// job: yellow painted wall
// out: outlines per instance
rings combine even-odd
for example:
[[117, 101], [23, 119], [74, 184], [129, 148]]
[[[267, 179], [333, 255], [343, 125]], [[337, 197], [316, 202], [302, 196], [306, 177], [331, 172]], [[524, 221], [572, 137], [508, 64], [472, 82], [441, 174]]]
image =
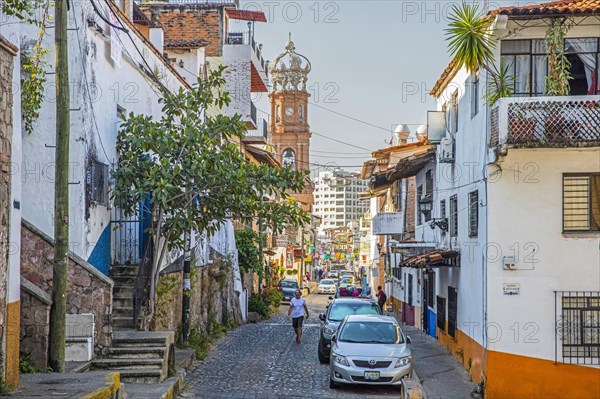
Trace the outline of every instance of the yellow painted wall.
[[[477, 342], [457, 328], [455, 332], [456, 338], [452, 338], [446, 332], [442, 332], [438, 327], [437, 332], [437, 337], [439, 342], [451, 352], [453, 357], [457, 359], [465, 368], [468, 372], [471, 380], [479, 384], [483, 378], [483, 370], [484, 348]], [[447, 331], [447, 321], [446, 323], [446, 331]]]
[[556, 364], [552, 361], [542, 359], [492, 351], [488, 351], [486, 362], [487, 377], [485, 397], [491, 399], [497, 398], [508, 399], [562, 398], [595, 399], [600, 398], [600, 369], [586, 366], [563, 364]]
[[20, 332], [20, 302], [17, 301], [7, 304], [6, 319], [6, 360], [5, 381], [8, 387], [12, 389], [18, 387], [19, 383], [19, 354]]

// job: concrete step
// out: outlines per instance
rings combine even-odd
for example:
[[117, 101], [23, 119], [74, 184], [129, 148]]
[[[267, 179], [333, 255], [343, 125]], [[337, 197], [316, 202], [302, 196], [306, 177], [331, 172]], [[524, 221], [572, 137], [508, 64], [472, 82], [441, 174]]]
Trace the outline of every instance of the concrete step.
[[112, 348], [139, 347], [166, 347], [169, 339], [170, 339], [172, 343], [174, 333], [168, 331], [164, 332], [158, 331], [153, 332], [135, 331], [117, 331], [113, 333]]
[[118, 307], [114, 305], [114, 302], [113, 305], [113, 312], [112, 310], [113, 319], [116, 317], [126, 317], [133, 318], [133, 307]]
[[155, 384], [161, 382], [161, 368], [148, 368], [146, 369], [124, 369], [120, 370], [120, 378], [121, 382], [130, 383]]
[[109, 350], [109, 354], [110, 358], [115, 359], [127, 358], [128, 359], [136, 358], [140, 359], [145, 358], [163, 358], [166, 351], [166, 347], [111, 347]]
[[162, 368], [163, 363], [163, 359], [155, 357], [153, 358], [112, 358], [96, 359], [92, 361], [92, 367], [96, 369], [106, 369], [117, 370], [135, 369]]
[[132, 329], [135, 327], [133, 322], [133, 318], [132, 316], [130, 317], [112, 317], [113, 325], [113, 327], [117, 328]]
[[111, 277], [113, 279], [115, 287], [116, 286], [134, 286], [137, 279], [137, 276], [127, 276], [118, 275]]
[[112, 279], [113, 278], [117, 276], [129, 276], [133, 277], [137, 276], [139, 267], [138, 265], [111, 265], [109, 271], [109, 275]]
[[133, 285], [115, 285], [113, 288], [113, 295], [120, 297], [132, 297], [133, 299], [133, 292], [134, 288]]
[[131, 296], [114, 296], [113, 294], [113, 308], [118, 307], [129, 308], [133, 308], [133, 297]]

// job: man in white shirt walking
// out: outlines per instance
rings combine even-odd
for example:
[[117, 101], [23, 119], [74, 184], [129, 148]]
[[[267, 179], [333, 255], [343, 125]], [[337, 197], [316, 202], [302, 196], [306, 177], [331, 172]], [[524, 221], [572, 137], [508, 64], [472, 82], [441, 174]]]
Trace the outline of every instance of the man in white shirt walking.
[[301, 292], [298, 288], [295, 292], [295, 297], [291, 299], [289, 308], [288, 313], [288, 319], [292, 318], [293, 327], [296, 333], [296, 343], [300, 345], [302, 333], [302, 326], [304, 318], [304, 313], [306, 313], [306, 318], [308, 318], [309, 314], [305, 299], [301, 297]]

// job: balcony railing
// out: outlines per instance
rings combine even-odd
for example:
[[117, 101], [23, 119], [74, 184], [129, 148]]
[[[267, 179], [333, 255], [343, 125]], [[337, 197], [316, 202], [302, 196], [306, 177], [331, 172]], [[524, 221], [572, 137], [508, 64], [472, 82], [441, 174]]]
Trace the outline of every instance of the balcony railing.
[[253, 36], [250, 32], [228, 32], [226, 39], [225, 44], [232, 45], [250, 45], [257, 58], [262, 70], [266, 74], [268, 75], [268, 63], [262, 56], [261, 46], [256, 43]]
[[490, 114], [490, 147], [496, 147], [504, 144], [527, 147], [567, 147], [600, 146], [600, 96], [570, 96], [566, 97], [543, 97], [509, 98], [500, 99]]
[[254, 138], [258, 138], [262, 139], [266, 142], [268, 135], [268, 125], [266, 120], [261, 118], [257, 120], [257, 129], [255, 130], [248, 130], [245, 136], [248, 137]]

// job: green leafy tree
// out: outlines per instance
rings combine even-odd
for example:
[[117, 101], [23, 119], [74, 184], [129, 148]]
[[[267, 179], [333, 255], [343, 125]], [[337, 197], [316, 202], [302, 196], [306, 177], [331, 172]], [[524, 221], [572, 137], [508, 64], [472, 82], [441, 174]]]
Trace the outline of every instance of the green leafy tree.
[[[119, 161], [115, 174], [116, 182], [113, 194], [116, 203], [130, 216], [139, 212], [141, 198], [149, 197], [152, 222], [149, 231], [153, 248], [153, 254], [147, 305], [145, 306], [142, 327], [146, 329], [154, 314], [156, 289], [159, 271], [167, 252], [172, 249], [184, 249], [186, 235], [192, 231], [205, 231], [210, 235], [217, 231], [222, 222], [228, 219], [252, 220], [260, 214], [279, 228], [287, 223], [300, 224], [308, 221], [308, 215], [299, 207], [288, 202], [287, 192], [299, 192], [304, 188], [306, 173], [284, 168], [252, 164], [245, 159], [237, 142], [244, 136], [246, 129], [239, 116], [209, 115], [206, 110], [215, 108], [219, 109], [230, 103], [229, 93], [220, 90], [225, 82], [222, 67], [210, 73], [206, 80], [199, 80], [192, 91], [181, 89], [175, 94], [166, 93], [162, 101], [163, 116], [157, 120], [150, 116], [130, 114], [125, 117], [118, 134], [117, 146]], [[281, 203], [266, 203], [262, 207], [258, 192], [284, 199]]]

